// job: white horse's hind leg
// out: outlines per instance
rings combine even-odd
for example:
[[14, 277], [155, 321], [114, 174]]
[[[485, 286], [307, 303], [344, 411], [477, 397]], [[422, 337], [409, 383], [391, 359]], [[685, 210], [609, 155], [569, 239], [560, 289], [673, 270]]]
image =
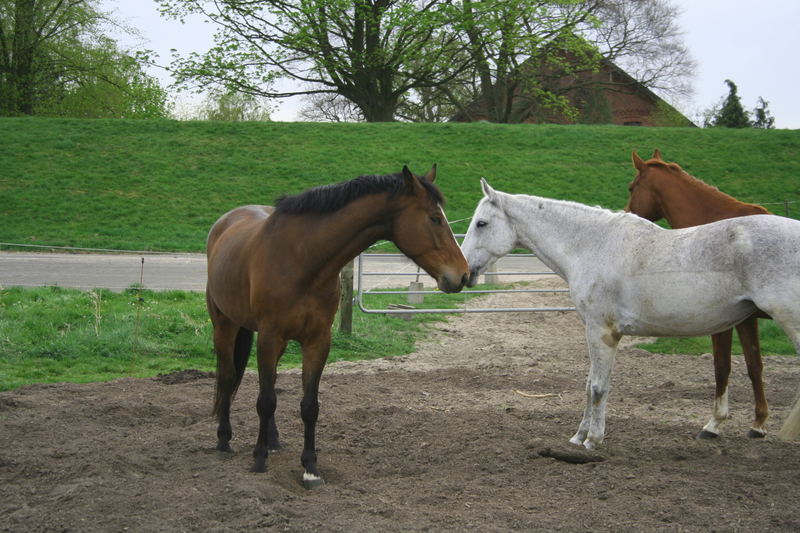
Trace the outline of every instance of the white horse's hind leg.
[[611, 382], [611, 374], [620, 336], [606, 327], [595, 327], [587, 325], [586, 331], [590, 362], [590, 366], [586, 389], [587, 395], [587, 403], [582, 420], [577, 432], [569, 441], [574, 444], [581, 444], [588, 449], [592, 449], [602, 443], [605, 431], [605, 413]]
[[[796, 352], [800, 355], [800, 314], [796, 313], [786, 313], [769, 311], [770, 314], [794, 343]], [[800, 435], [800, 397], [799, 395], [786, 420], [778, 433], [778, 438], [782, 440], [792, 440], [797, 439]]]

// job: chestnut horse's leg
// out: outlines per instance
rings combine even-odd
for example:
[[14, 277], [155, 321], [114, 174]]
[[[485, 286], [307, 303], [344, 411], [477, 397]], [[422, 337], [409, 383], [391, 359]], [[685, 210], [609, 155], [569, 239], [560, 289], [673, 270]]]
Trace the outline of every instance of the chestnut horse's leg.
[[253, 451], [254, 463], [251, 471], [256, 472], [266, 472], [268, 451], [277, 449], [278, 445], [277, 429], [274, 418], [277, 402], [275, 383], [277, 375], [277, 364], [287, 345], [287, 341], [279, 336], [266, 332], [262, 328], [259, 332], [257, 343], [258, 368], [259, 372], [259, 393], [257, 403], [257, 410], [259, 417], [259, 430], [257, 442]]
[[728, 391], [728, 383], [731, 365], [732, 328], [711, 336], [712, 341], [715, 379], [716, 384], [713, 414], [711, 419], [696, 436], [697, 439], [712, 439], [718, 437], [720, 425], [729, 418]]
[[318, 469], [315, 442], [316, 423], [318, 418], [319, 410], [318, 396], [320, 379], [329, 353], [331, 340], [330, 328], [328, 327], [313, 338], [301, 343], [303, 355], [303, 370], [302, 374], [303, 386], [303, 397], [301, 401], [301, 415], [304, 425], [304, 445], [301, 457], [301, 463], [304, 468], [303, 482], [305, 489], [311, 489], [321, 486], [324, 482]]
[[748, 433], [750, 438], [762, 438], [766, 436], [764, 425], [768, 416], [768, 408], [763, 379], [763, 366], [759, 342], [758, 320], [754, 315], [735, 326], [742, 346], [747, 367], [753, 390], [755, 403], [755, 418], [752, 426]]

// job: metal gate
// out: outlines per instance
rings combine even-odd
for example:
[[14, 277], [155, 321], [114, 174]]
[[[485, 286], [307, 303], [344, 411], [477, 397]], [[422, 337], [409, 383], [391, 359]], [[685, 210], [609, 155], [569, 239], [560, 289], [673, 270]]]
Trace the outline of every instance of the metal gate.
[[[365, 298], [371, 295], [402, 295], [408, 297], [418, 296], [421, 302], [425, 295], [442, 294], [437, 290], [422, 290], [414, 281], [419, 282], [420, 278], [432, 280], [428, 275], [402, 254], [398, 253], [371, 253], [358, 255], [357, 262], [356, 303], [363, 313], [382, 314], [464, 313], [574, 311], [575, 307], [508, 307], [486, 308], [465, 306], [470, 298], [465, 298], [463, 307], [445, 309], [405, 306], [398, 308], [371, 308], [366, 305]], [[523, 277], [530, 279], [539, 276], [555, 276], [554, 272], [542, 264], [533, 253], [508, 254], [497, 262], [500, 268], [513, 263], [513, 269], [498, 271], [496, 267], [485, 273], [487, 283], [500, 276]], [[520, 289], [465, 289], [457, 294], [464, 295], [476, 294], [531, 293], [569, 293], [567, 288], [551, 289], [522, 288]], [[408, 290], [386, 290], [385, 286], [380, 287], [382, 281], [392, 280], [396, 283], [407, 278], [409, 283], [402, 283]], [[403, 270], [396, 270], [398, 263], [407, 262], [414, 267], [415, 271]], [[367, 278], [384, 278], [376, 282], [368, 283]], [[379, 266], [383, 265], [383, 269], [374, 269], [375, 262]], [[368, 263], [373, 263], [372, 269]]]

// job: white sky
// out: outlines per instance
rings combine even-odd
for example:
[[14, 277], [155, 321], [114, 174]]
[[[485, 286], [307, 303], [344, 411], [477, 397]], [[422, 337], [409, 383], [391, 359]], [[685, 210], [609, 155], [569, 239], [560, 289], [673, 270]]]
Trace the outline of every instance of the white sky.
[[[746, 109], [753, 110], [760, 95], [767, 101], [778, 128], [800, 129], [800, 32], [797, 28], [800, 23], [800, 0], [670, 0], [682, 9], [680, 24], [685, 33], [684, 41], [698, 65], [694, 82], [695, 94], [693, 100], [681, 106], [681, 110], [691, 118], [716, 103], [729, 93], [723, 80], [730, 79], [737, 84], [742, 102]], [[145, 42], [132, 42], [127, 38], [118, 38], [123, 46], [136, 45], [156, 51], [165, 65], [170, 63], [170, 49], [175, 48], [182, 56], [192, 51], [203, 52], [212, 45], [213, 26], [199, 19], [188, 21], [186, 25], [164, 19], [158, 14], [158, 3], [150, 0], [102, 0], [103, 8], [116, 13], [117, 18], [140, 30]], [[273, 120], [289, 121], [296, 120], [296, 113], [303, 103], [297, 98], [280, 102], [278, 110], [272, 113]], [[167, 83], [171, 80], [164, 72], [152, 71]]]

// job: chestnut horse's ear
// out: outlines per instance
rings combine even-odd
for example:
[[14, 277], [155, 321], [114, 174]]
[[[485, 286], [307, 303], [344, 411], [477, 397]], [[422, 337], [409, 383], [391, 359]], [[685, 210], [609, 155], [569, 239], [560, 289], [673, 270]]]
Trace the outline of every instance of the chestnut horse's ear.
[[644, 168], [645, 164], [643, 160], [641, 158], [636, 152], [637, 151], [633, 151], [632, 154], [632, 159], [634, 167], [639, 171], [640, 171]]
[[663, 160], [661, 153], [659, 149], [655, 149], [653, 153], [652, 159], [654, 159]]
[[431, 183], [435, 182], [437, 165], [434, 163], [432, 167], [429, 171], [423, 178], [429, 182]]

